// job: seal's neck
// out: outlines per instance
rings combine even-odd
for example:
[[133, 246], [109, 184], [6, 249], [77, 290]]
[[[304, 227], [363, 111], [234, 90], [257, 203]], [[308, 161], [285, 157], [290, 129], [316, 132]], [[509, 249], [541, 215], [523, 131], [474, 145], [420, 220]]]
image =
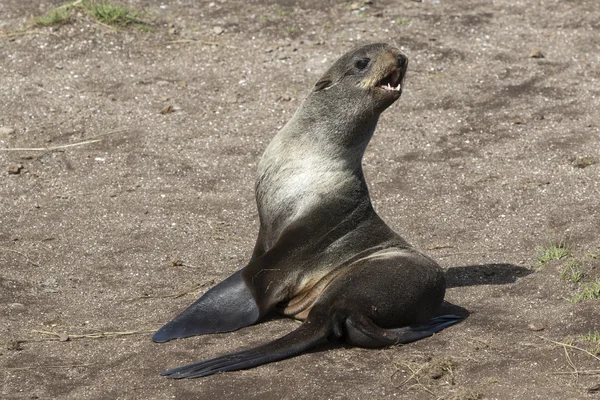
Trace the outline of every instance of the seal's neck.
[[367, 146], [375, 130], [380, 114], [371, 109], [365, 109], [363, 102], [354, 98], [341, 103], [339, 98], [332, 103], [329, 96], [323, 96], [318, 93], [311, 93], [307, 98], [288, 123], [287, 130], [302, 141], [315, 141], [316, 147], [328, 152], [333, 156], [350, 157], [360, 162]]

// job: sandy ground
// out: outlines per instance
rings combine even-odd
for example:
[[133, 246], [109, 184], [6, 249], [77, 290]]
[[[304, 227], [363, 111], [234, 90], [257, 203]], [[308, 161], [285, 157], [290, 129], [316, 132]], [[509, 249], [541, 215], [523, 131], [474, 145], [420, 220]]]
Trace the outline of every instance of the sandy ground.
[[[1, 0], [0, 11], [0, 397], [4, 399], [302, 399], [387, 399], [598, 399], [600, 361], [579, 349], [595, 350], [582, 336], [600, 330], [600, 301], [571, 302], [567, 300], [600, 278], [600, 246], [600, 10], [596, 0], [376, 1], [371, 4], [315, 1], [128, 1], [129, 6], [145, 12], [152, 29], [111, 29], [80, 15], [67, 25], [50, 28], [29, 27], [30, 19], [60, 5], [59, 1]], [[154, 344], [149, 335], [210, 287], [244, 265], [251, 252], [258, 225], [253, 196], [253, 179], [259, 157], [271, 138], [296, 109], [318, 76], [339, 56], [357, 44], [379, 41], [393, 42], [407, 53], [411, 62], [402, 99], [385, 113], [363, 162], [375, 206], [389, 225], [448, 268], [448, 301], [469, 311], [467, 320], [435, 336], [407, 346], [373, 350], [332, 346], [259, 368], [193, 380], [173, 381], [158, 376], [159, 371], [273, 339], [292, 330], [298, 322], [279, 318], [235, 332]], [[534, 269], [539, 250], [561, 240], [569, 244], [573, 255]], [[584, 278], [574, 283], [565, 272], [577, 268]], [[544, 58], [531, 57], [539, 50]]]

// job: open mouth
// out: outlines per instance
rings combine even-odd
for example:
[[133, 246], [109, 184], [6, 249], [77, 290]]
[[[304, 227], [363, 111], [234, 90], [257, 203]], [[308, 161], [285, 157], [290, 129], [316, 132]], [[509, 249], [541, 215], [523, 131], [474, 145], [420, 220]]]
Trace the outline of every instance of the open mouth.
[[394, 69], [391, 73], [377, 83], [376, 87], [384, 90], [390, 92], [396, 92], [401, 93], [402, 89], [402, 78], [400, 73], [398, 69]]

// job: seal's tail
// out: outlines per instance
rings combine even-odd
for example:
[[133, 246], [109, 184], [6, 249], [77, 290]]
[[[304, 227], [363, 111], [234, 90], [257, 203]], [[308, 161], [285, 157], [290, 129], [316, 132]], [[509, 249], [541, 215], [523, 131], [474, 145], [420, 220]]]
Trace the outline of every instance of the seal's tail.
[[276, 340], [248, 350], [232, 353], [208, 360], [164, 371], [160, 374], [174, 379], [203, 377], [220, 372], [246, 369], [291, 357], [326, 341], [332, 329], [329, 324], [313, 324], [306, 321], [293, 332]]

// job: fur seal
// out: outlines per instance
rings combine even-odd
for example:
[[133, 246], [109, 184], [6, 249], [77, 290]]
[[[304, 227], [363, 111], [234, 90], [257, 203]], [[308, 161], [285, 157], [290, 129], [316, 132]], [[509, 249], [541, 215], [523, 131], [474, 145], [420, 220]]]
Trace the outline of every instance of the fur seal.
[[260, 321], [268, 313], [274, 311], [305, 321], [295, 330], [281, 338], [254, 348], [162, 372], [168, 378], [196, 378], [220, 372], [245, 369], [291, 357], [328, 340], [344, 340], [351, 345], [377, 347], [420, 340], [460, 321], [462, 317], [454, 315], [435, 316], [445, 296], [445, 274], [436, 262], [411, 246], [383, 222], [372, 206], [362, 169], [362, 157], [376, 127], [380, 114], [401, 97], [408, 59], [399, 49], [379, 42], [361, 47], [342, 55], [318, 81], [294, 115], [269, 144], [259, 164], [255, 188], [260, 227], [252, 257], [246, 266], [211, 289], [153, 335], [153, 341], [160, 342], [197, 335], [233, 331]]

